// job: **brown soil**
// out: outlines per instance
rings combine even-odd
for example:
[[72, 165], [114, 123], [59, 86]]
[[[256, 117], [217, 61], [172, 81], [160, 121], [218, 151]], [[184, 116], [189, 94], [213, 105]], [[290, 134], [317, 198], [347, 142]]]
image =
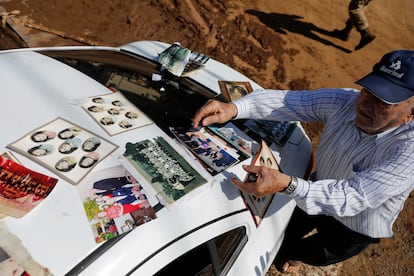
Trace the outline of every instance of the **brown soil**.
[[[236, 69], [266, 88], [289, 89], [314, 89], [324, 87], [358, 87], [353, 82], [368, 73], [375, 62], [386, 52], [397, 49], [414, 49], [414, 0], [377, 0], [370, 4], [367, 11], [372, 30], [377, 36], [376, 40], [359, 51], [353, 50], [360, 37], [354, 29], [347, 43], [329, 36], [329, 31], [343, 27], [347, 16], [348, 1], [293, 0], [289, 1], [277, 0], [273, 1], [263, 0], [250, 1], [222, 0], [213, 1], [201, 0], [155, 0], [127, 1], [116, 0], [103, 2], [82, 0], [75, 1], [43, 0], [14, 1], [0, 0], [0, 12], [18, 10], [20, 14], [9, 17], [7, 21], [16, 27], [20, 26], [18, 32], [29, 46], [78, 45], [86, 44], [116, 46], [139, 40], [157, 40], [171, 43], [176, 41], [193, 50], [204, 53]], [[302, 265], [301, 275], [414, 275], [414, 202], [412, 193], [394, 227], [394, 236], [368, 248], [365, 252], [340, 264], [319, 268]], [[26, 46], [11, 29], [2, 27], [0, 49]], [[304, 124], [307, 131], [316, 149], [322, 124]], [[277, 275], [273, 267], [266, 275]], [[39, 33], [34, 27], [50, 31]]]

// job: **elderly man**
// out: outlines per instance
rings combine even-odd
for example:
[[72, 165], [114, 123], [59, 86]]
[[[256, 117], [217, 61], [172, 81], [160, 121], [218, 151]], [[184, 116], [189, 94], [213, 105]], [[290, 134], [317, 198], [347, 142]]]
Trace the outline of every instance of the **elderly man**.
[[257, 196], [280, 192], [294, 199], [297, 205], [285, 233], [285, 237], [274, 263], [280, 271], [293, 272], [298, 270], [297, 261], [318, 266], [327, 265], [342, 261], [359, 253], [370, 244], [393, 235], [392, 226], [414, 186], [414, 51], [401, 50], [388, 53], [374, 66], [372, 72], [355, 83], [363, 87], [361, 91], [353, 89], [323, 89], [312, 91], [285, 91], [277, 90], [255, 91], [231, 103], [209, 101], [197, 111], [193, 120], [194, 127], [225, 122], [231, 119], [248, 118], [287, 121], [321, 121], [325, 123], [316, 158], [316, 170], [309, 180], [287, 175], [275, 170], [259, 166], [243, 166], [246, 171], [257, 175], [257, 182], [243, 182], [236, 178], [231, 181], [241, 189]]

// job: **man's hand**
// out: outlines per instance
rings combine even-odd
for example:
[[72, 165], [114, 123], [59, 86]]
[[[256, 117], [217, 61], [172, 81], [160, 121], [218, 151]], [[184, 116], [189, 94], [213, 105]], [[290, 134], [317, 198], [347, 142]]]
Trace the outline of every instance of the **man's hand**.
[[234, 104], [230, 103], [226, 103], [215, 100], [209, 100], [197, 111], [193, 119], [193, 128], [197, 128], [200, 126], [206, 126], [215, 123], [223, 123], [228, 121], [237, 115], [237, 108]]
[[242, 190], [250, 194], [260, 197], [282, 191], [288, 186], [291, 180], [291, 176], [284, 174], [277, 170], [262, 166], [244, 165], [243, 169], [255, 177], [250, 177], [244, 182], [235, 177], [231, 179], [232, 183], [239, 187]]

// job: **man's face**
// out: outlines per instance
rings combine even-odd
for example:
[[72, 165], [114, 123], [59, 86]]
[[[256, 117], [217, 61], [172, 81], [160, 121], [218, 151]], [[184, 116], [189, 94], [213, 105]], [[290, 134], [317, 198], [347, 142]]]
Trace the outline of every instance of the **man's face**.
[[355, 125], [363, 131], [369, 134], [377, 134], [410, 121], [413, 119], [414, 103], [414, 96], [398, 104], [387, 104], [379, 99], [366, 89], [363, 88], [358, 98], [356, 105], [356, 114]]

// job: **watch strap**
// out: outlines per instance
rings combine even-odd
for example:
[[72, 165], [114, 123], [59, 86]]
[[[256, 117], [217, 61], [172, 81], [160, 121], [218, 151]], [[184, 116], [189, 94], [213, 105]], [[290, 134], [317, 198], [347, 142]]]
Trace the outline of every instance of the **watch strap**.
[[296, 177], [292, 175], [291, 180], [289, 184], [282, 192], [288, 195], [292, 194], [295, 190], [298, 184], [298, 181]]

